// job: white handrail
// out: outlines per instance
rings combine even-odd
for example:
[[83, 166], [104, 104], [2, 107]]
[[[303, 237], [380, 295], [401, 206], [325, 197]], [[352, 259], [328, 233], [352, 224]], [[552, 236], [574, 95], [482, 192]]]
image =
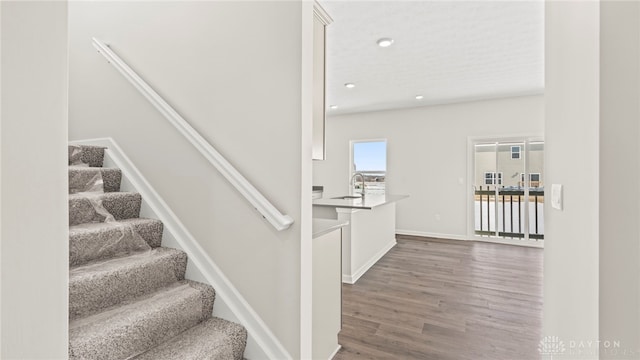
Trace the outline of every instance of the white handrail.
[[158, 94], [117, 55], [107, 45], [93, 37], [93, 46], [137, 89], [145, 96], [194, 147], [230, 182], [276, 230], [281, 231], [289, 228], [293, 221], [291, 217], [281, 213], [207, 141]]

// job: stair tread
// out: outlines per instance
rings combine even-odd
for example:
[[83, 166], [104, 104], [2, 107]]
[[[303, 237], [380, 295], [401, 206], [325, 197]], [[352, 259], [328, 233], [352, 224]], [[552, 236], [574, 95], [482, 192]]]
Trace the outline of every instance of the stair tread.
[[187, 280], [184, 280], [159, 289], [154, 292], [114, 306], [92, 315], [69, 321], [70, 359], [121, 359], [140, 354], [198, 324], [211, 316], [215, 294], [212, 286]]
[[169, 257], [179, 254], [184, 254], [183, 251], [171, 248], [164, 247], [160, 247], [155, 249], [152, 249], [150, 253], [137, 253], [122, 257], [99, 260], [78, 266], [71, 267], [69, 272], [70, 282], [85, 276], [95, 277], [97, 273], [104, 272], [108, 272], [115, 269], [122, 269], [134, 267], [140, 264], [146, 263], [155, 259]]
[[121, 170], [117, 168], [113, 168], [97, 167], [88, 166], [85, 164], [77, 164], [73, 165], [69, 165], [69, 170], [82, 171], [90, 171], [94, 172], [99, 171], [121, 171]]
[[[87, 223], [83, 224], [78, 224], [69, 227], [70, 236], [72, 234], [85, 233], [89, 233], [103, 231], [104, 229], [108, 229], [110, 225], [107, 223]], [[115, 223], [136, 225], [137, 224], [163, 224], [160, 220], [148, 218], [131, 218], [118, 220]]]
[[69, 194], [69, 199], [72, 200], [82, 199], [90, 196], [94, 196], [100, 198], [114, 198], [123, 197], [136, 196], [140, 196], [140, 194], [135, 192], [106, 192], [104, 193], [81, 193]]
[[77, 165], [68, 165], [69, 170], [71, 170], [81, 172], [96, 172], [101, 171], [106, 172], [111, 171], [120, 172], [122, 171], [118, 168], [95, 167], [86, 166], [86, 165], [79, 164]]
[[93, 261], [86, 264], [71, 267], [69, 273], [69, 314], [71, 319], [77, 318], [91, 314], [118, 303], [147, 294], [167, 285], [184, 279], [184, 273], [186, 269], [187, 258], [185, 253], [179, 250], [161, 247], [121, 257]]
[[212, 317], [152, 349], [134, 358], [136, 360], [151, 360], [155, 359], [176, 360], [189, 360], [242, 359], [247, 337], [246, 329], [240, 325], [220, 318]]

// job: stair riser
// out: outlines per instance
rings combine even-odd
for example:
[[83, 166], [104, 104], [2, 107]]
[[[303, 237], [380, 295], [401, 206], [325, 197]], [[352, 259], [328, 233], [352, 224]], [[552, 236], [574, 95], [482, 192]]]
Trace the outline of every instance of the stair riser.
[[[141, 196], [138, 194], [113, 193], [113, 196], [102, 196], [102, 206], [117, 220], [135, 218], [139, 217], [141, 204]], [[106, 218], [97, 212], [90, 199], [83, 197], [74, 197], [69, 199], [69, 225], [71, 226], [85, 223], [98, 222], [103, 222]]]
[[179, 298], [173, 298], [161, 304], [150, 309], [143, 309], [126, 317], [114, 318], [103, 327], [99, 333], [88, 336], [82, 333], [83, 327], [70, 327], [70, 351], [69, 358], [73, 360], [80, 359], [104, 360], [109, 359], [126, 359], [146, 351], [211, 317], [213, 302], [207, 301], [215, 296], [212, 288], [207, 286], [187, 290], [187, 293]]
[[[69, 295], [69, 317], [73, 319], [95, 313], [101, 310], [117, 304], [152, 292], [158, 289], [183, 279], [186, 270], [187, 258], [185, 253], [180, 252], [159, 258], [155, 258], [134, 267], [119, 268], [112, 271], [96, 272], [87, 275], [90, 269], [73, 269], [70, 274]], [[138, 256], [148, 256], [146, 253]]]
[[111, 226], [90, 231], [78, 231], [71, 228], [69, 240], [69, 262], [70, 266], [77, 266], [95, 260], [103, 259], [125, 253], [135, 248], [139, 248], [140, 242], [139, 238], [132, 239], [131, 228], [135, 234], [144, 240], [149, 247], [154, 248], [159, 247], [162, 241], [163, 227], [162, 222], [157, 221], [132, 224], [124, 224], [127, 228], [123, 229], [117, 226]]
[[98, 180], [102, 180], [103, 183], [99, 190], [106, 192], [116, 192], [120, 190], [121, 180], [121, 171], [118, 169], [96, 168], [88, 168], [84, 169], [69, 169], [69, 193], [71, 194], [90, 191], [96, 187], [94, 183]]
[[87, 164], [91, 167], [103, 167], [104, 153], [105, 148], [101, 147], [82, 145], [68, 145], [68, 161], [69, 165], [80, 164]]
[[134, 358], [134, 360], [180, 359], [201, 360], [212, 360], [225, 359], [242, 360], [246, 345], [247, 335], [246, 329], [240, 325], [233, 323], [214, 317], [182, 333], [175, 338]]

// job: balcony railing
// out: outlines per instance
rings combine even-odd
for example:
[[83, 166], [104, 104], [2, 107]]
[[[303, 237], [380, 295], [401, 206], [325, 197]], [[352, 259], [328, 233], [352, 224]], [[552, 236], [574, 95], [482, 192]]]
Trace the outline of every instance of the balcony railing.
[[475, 234], [486, 236], [496, 236], [508, 238], [524, 238], [527, 223], [529, 227], [529, 239], [544, 239], [544, 216], [543, 212], [544, 188], [529, 188], [529, 221], [526, 221], [527, 212], [525, 210], [525, 189], [521, 187], [498, 188], [496, 204], [496, 190], [490, 186], [485, 187], [481, 186], [475, 189]]

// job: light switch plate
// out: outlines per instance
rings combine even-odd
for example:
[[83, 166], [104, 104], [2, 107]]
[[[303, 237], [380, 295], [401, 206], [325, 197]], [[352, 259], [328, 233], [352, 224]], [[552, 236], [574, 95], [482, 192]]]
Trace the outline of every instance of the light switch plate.
[[563, 206], [562, 185], [560, 184], [552, 184], [551, 193], [551, 204], [552, 208], [560, 210], [562, 210]]

